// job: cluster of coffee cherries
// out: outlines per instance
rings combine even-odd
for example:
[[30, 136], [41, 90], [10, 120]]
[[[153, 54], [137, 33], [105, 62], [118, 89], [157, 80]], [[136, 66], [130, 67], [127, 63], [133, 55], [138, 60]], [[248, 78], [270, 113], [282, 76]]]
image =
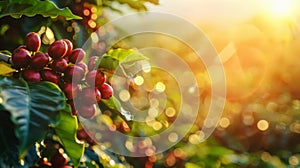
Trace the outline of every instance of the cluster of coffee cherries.
[[[46, 53], [39, 51], [41, 44], [40, 36], [37, 33], [31, 32], [25, 36], [25, 45], [20, 46], [13, 51], [11, 59], [12, 66], [18, 71], [15, 74], [16, 77], [22, 76], [27, 81], [34, 82], [45, 81], [49, 81], [58, 85], [65, 94], [68, 103], [72, 108], [72, 112], [75, 116], [78, 112], [83, 118], [92, 118], [96, 112], [96, 104], [102, 99], [109, 99], [113, 93], [113, 89], [106, 81], [106, 75], [96, 67], [95, 62], [98, 57], [94, 56], [90, 57], [88, 64], [87, 66], [83, 61], [86, 54], [84, 50], [80, 48], [73, 49], [73, 45], [72, 42], [66, 39], [58, 40], [52, 43], [48, 48], [48, 52]], [[82, 104], [77, 104], [75, 109], [74, 103], [76, 99], [76, 102], [85, 102]]]

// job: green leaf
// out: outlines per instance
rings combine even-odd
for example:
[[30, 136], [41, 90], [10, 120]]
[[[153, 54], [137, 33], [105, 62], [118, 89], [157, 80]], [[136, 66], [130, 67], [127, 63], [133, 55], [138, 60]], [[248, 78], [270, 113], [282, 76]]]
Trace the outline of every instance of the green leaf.
[[141, 70], [142, 66], [145, 64], [148, 59], [148, 58], [143, 55], [139, 52], [135, 50], [131, 49], [128, 50], [119, 48], [120, 49], [114, 49], [110, 50], [100, 58], [96, 64], [97, 66], [98, 64], [100, 69], [101, 68], [111, 71], [116, 71], [116, 74], [126, 76], [133, 76], [137, 71]]
[[19, 159], [13, 156], [18, 152], [17, 146], [19, 145], [19, 144], [18, 140], [14, 133], [14, 125], [10, 119], [10, 115], [9, 112], [5, 111], [3, 106], [2, 107], [0, 103], [0, 116], [1, 120], [0, 125], [0, 167], [12, 167], [10, 166], [15, 165], [18, 163]]
[[0, 76], [0, 96], [3, 100], [2, 107], [10, 113], [12, 122], [16, 125], [15, 133], [21, 145], [18, 147], [19, 153], [20, 158], [24, 158], [29, 147], [35, 144], [35, 142], [41, 140], [45, 135], [49, 125], [56, 123], [58, 118], [58, 112], [65, 108], [65, 96], [58, 87], [54, 84], [49, 82], [29, 83], [25, 82], [24, 80]]
[[69, 8], [58, 8], [54, 3], [49, 0], [9, 0], [8, 2], [1, 4], [3, 5], [0, 9], [0, 18], [4, 17], [9, 15], [15, 18], [19, 18], [23, 15], [25, 15], [31, 17], [36, 15], [39, 14], [45, 17], [48, 17], [55, 18], [58, 16], [64, 16], [67, 20], [76, 19], [81, 19], [81, 17], [74, 15]]
[[116, 99], [113, 95], [111, 98], [107, 99], [101, 99], [101, 102], [105, 104], [108, 108], [112, 110], [121, 111], [121, 105], [118, 99]]
[[84, 144], [77, 140], [76, 135], [78, 126], [77, 117], [73, 116], [72, 116], [70, 107], [68, 106], [67, 108], [59, 113], [60, 115], [60, 119], [59, 123], [55, 127], [55, 131], [64, 147], [65, 150], [68, 155], [76, 167], [78, 166], [80, 162], [80, 158], [82, 157], [84, 150]]
[[[112, 119], [117, 119], [119, 117], [125, 121], [133, 117], [131, 115], [126, 113], [122, 111], [121, 106], [121, 104], [118, 99], [117, 99], [113, 96], [109, 99], [101, 99], [101, 100], [98, 104], [100, 108], [101, 111], [105, 111], [108, 110], [114, 113], [111, 114]], [[127, 123], [127, 124], [131, 125], [128, 123]]]
[[116, 70], [119, 65], [119, 60], [108, 55], [103, 55], [101, 59], [98, 60], [100, 60], [99, 67], [99, 68], [103, 68], [107, 70], [113, 71]]
[[11, 56], [12, 54], [10, 51], [6, 50], [0, 50], [0, 53], [3, 54], [8, 55], [6, 56]]

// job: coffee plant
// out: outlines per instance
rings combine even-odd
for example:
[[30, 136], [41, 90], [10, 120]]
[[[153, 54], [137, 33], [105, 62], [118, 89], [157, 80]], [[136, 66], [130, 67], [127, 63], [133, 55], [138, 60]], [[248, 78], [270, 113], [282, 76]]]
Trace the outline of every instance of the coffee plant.
[[[149, 72], [136, 77], [129, 73], [131, 69], [138, 65], [138, 61], [150, 61], [144, 55], [124, 42], [113, 43], [115, 32], [114, 26], [106, 29], [102, 26], [109, 21], [105, 12], [114, 12], [122, 14], [124, 10], [147, 11], [147, 4], [159, 4], [157, 0], [0, 0], [0, 168], [22, 167], [29, 168], [78, 168], [106, 168], [143, 167], [147, 168], [176, 167], [180, 168], [225, 167], [300, 167], [300, 161], [300, 108], [298, 79], [300, 71], [297, 64], [300, 41], [298, 37], [293, 38], [290, 45], [284, 44], [286, 52], [281, 52], [283, 46], [275, 48], [277, 31], [272, 34], [273, 26], [260, 16], [249, 21], [241, 29], [251, 30], [255, 28], [255, 34], [234, 36], [223, 28], [208, 27], [206, 31], [219, 50], [228, 38], [235, 42], [235, 47], [243, 49], [236, 52], [241, 55], [240, 60], [227, 60], [224, 64], [227, 75], [227, 92], [224, 112], [217, 127], [211, 136], [203, 142], [199, 140], [205, 136], [201, 129], [206, 114], [205, 107], [209, 107], [211, 86], [207, 72], [197, 64], [189, 48], [183, 47], [162, 38], [159, 44], [164, 48], [171, 49], [189, 64], [196, 76], [201, 92], [201, 106], [193, 127], [188, 132], [176, 145], [165, 151], [156, 154], [157, 150], [152, 141], [146, 138], [132, 152], [146, 157], [133, 157], [116, 154], [108, 150], [110, 145], [120, 143], [120, 150], [128, 150], [133, 148], [128, 140], [125, 144], [112, 136], [115, 131], [134, 137], [145, 137], [157, 134], [169, 128], [175, 121], [181, 98], [177, 93], [179, 89], [172, 79], [171, 75], [154, 68]], [[123, 107], [121, 101], [127, 102], [129, 98], [135, 107], [148, 108], [163, 111], [155, 117], [155, 122], [136, 122], [131, 120], [132, 114]], [[159, 106], [162, 96], [160, 92], [148, 102], [147, 97], [158, 82], [167, 97], [164, 108]], [[99, 125], [94, 126], [104, 131], [100, 133], [85, 128], [83, 121], [99, 120]], [[84, 44], [91, 37], [97, 37], [89, 49], [85, 49]], [[126, 86], [128, 90], [125, 95], [115, 94]], [[267, 64], [266, 69], [259, 69], [262, 64]], [[175, 137], [169, 137], [163, 141], [171, 141]], [[151, 81], [143, 77], [151, 76]], [[189, 106], [183, 109], [189, 112]], [[182, 72], [183, 78], [186, 72]], [[240, 74], [246, 75], [240, 78]]]
[[[56, 1], [24, 0], [20, 1], [10, 0], [8, 1], [0, 1], [1, 43], [0, 109], [2, 121], [0, 128], [1, 138], [0, 167], [53, 167], [57, 168], [78, 167], [124, 167], [127, 163], [118, 156], [101, 149], [88, 131], [81, 127], [78, 116], [89, 119], [96, 116], [96, 105], [102, 108], [115, 110], [111, 103], [118, 101], [113, 96], [113, 89], [109, 82], [109, 77], [114, 73], [115, 67], [111, 67], [112, 62], [108, 57], [114, 58], [115, 63], [124, 62], [126, 57], [135, 52], [136, 60], [146, 58], [134, 50], [101, 48], [99, 55], [92, 56], [80, 47], [91, 33], [103, 25], [107, 19], [102, 16], [103, 9], [109, 8], [119, 12], [110, 1]], [[137, 10], [146, 10], [145, 1], [115, 1], [119, 3], [126, 4]], [[115, 53], [123, 54], [123, 58], [119, 57]], [[125, 119], [122, 114], [118, 112], [119, 117]], [[148, 1], [152, 3], [159, 3], [155, 1]], [[105, 53], [106, 57], [100, 57]], [[76, 102], [80, 104], [75, 107]]]

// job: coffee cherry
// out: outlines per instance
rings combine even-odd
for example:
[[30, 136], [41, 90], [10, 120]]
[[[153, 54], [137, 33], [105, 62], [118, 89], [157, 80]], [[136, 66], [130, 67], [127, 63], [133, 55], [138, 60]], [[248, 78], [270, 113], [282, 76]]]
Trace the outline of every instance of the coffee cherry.
[[113, 89], [109, 84], [105, 83], [101, 86], [97, 88], [100, 90], [103, 100], [104, 99], [109, 99], [113, 94]]
[[67, 154], [62, 154], [58, 152], [56, 154], [55, 153], [51, 159], [52, 166], [55, 168], [60, 168], [64, 166], [66, 163], [67, 165], [68, 159], [66, 155]]
[[69, 83], [65, 83], [62, 88], [62, 89], [65, 94], [67, 98], [67, 99], [71, 100], [75, 98], [76, 96], [77, 98], [78, 93], [80, 90], [80, 89], [79, 85], [71, 83], [72, 82], [67, 82]]
[[101, 100], [101, 95], [100, 91], [96, 88], [85, 87], [87, 88], [82, 89], [82, 91], [80, 95], [80, 97], [82, 100], [83, 101], [82, 104], [87, 105], [95, 104]]
[[96, 105], [94, 104], [92, 105], [88, 105], [88, 106], [86, 105], [82, 105], [78, 107], [78, 114], [84, 118], [91, 118], [95, 115], [96, 111]]
[[60, 59], [54, 60], [51, 64], [50, 66], [54, 71], [59, 72], [65, 72], [68, 67], [68, 64], [66, 60], [62, 58]]
[[48, 64], [49, 60], [49, 56], [46, 54], [39, 52], [35, 54], [32, 58], [30, 63], [30, 67], [34, 69], [41, 69], [43, 68]]
[[64, 74], [65, 75], [64, 78], [66, 81], [71, 81], [77, 83], [81, 82], [84, 76], [84, 70], [80, 67], [76, 65], [72, 65], [70, 66], [66, 69], [66, 70]]
[[95, 69], [95, 67], [96, 59], [99, 57], [95, 56], [94, 56], [90, 57], [90, 58], [88, 62], [88, 70], [91, 71]]
[[23, 72], [23, 77], [26, 81], [37, 82], [41, 81], [41, 76], [39, 72], [39, 71], [34, 70], [30, 69], [25, 69]]
[[43, 80], [51, 82], [57, 84], [59, 84], [60, 76], [56, 73], [53, 71], [49, 69], [45, 69], [42, 74]]
[[120, 131], [124, 133], [126, 133], [130, 131], [130, 127], [128, 125], [125, 121], [122, 121], [119, 127], [119, 131]]
[[83, 62], [83, 60], [85, 56], [85, 52], [84, 50], [80, 48], [75, 48], [77, 49], [74, 49], [69, 57], [69, 61], [74, 64], [76, 63], [80, 63], [82, 60]]
[[84, 70], [84, 73], [88, 72], [87, 71], [87, 65], [83, 62], [81, 62], [76, 65], [80, 67]]
[[20, 49], [24, 49], [27, 50], [27, 49], [25, 45], [21, 45], [17, 47], [14, 51], [14, 52]]
[[81, 129], [77, 131], [77, 138], [80, 140], [85, 140], [88, 136], [84, 129]]
[[71, 41], [67, 39], [63, 39], [63, 40], [67, 45], [67, 52], [65, 56], [69, 56], [72, 52], [73, 48], [73, 45]]
[[37, 52], [40, 48], [41, 44], [41, 40], [39, 35], [37, 33], [31, 32], [27, 34], [25, 39], [25, 43], [26, 47], [29, 51], [32, 51]]
[[106, 80], [106, 75], [101, 71], [97, 70], [93, 70], [89, 72], [88, 72], [86, 76], [86, 81], [89, 86], [93, 86], [98, 87], [102, 86], [102, 85]]
[[30, 54], [28, 50], [21, 48], [19, 48], [15, 50], [14, 51], [12, 55], [12, 63], [14, 68], [19, 69], [27, 67], [30, 62], [31, 58]]
[[97, 145], [97, 142], [94, 140], [95, 139], [91, 137], [93, 136], [88, 134], [87, 139], [86, 137], [86, 142], [91, 146]]
[[68, 47], [65, 41], [63, 40], [58, 40], [54, 42], [49, 46], [48, 51], [49, 56], [54, 59], [58, 59], [62, 57], [67, 53]]

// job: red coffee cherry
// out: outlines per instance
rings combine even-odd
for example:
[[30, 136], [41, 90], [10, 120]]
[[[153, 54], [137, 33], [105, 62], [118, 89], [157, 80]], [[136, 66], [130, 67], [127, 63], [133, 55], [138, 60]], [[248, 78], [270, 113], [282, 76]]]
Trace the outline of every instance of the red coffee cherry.
[[113, 89], [109, 84], [105, 83], [101, 86], [97, 88], [100, 90], [103, 100], [104, 99], [110, 99], [108, 98], [112, 97], [113, 93]]
[[83, 62], [83, 60], [85, 56], [85, 52], [84, 50], [80, 48], [75, 48], [77, 49], [74, 49], [69, 57], [69, 61], [74, 64], [76, 63], [80, 63], [82, 60]]
[[30, 67], [34, 69], [38, 69], [36, 70], [44, 68], [48, 63], [49, 61], [49, 57], [48, 55], [41, 52], [39, 52], [35, 54], [32, 58], [30, 63]]
[[82, 104], [87, 105], [95, 104], [101, 100], [101, 95], [100, 91], [96, 88], [95, 88], [85, 87], [87, 88], [83, 88], [81, 94], [80, 93]]
[[69, 65], [64, 74], [64, 78], [66, 81], [70, 81], [71, 83], [71, 81], [77, 83], [81, 82], [84, 76], [84, 70], [80, 67], [76, 65], [71, 65], [70, 67]]
[[90, 57], [88, 64], [88, 70], [91, 71], [95, 69], [96, 68], [95, 65], [96, 59], [99, 57], [95, 56], [91, 56], [93, 57]]
[[25, 38], [25, 42], [26, 48], [30, 51], [32, 51], [37, 52], [40, 48], [41, 44], [41, 40], [39, 35], [38, 34], [34, 32], [31, 32], [27, 34]]
[[124, 132], [122, 133], [126, 133], [130, 131], [131, 130], [127, 123], [124, 121], [122, 121], [119, 126], [119, 131]]
[[85, 140], [88, 136], [88, 135], [84, 129], [81, 129], [77, 131], [77, 138], [80, 140]]
[[98, 87], [102, 86], [102, 85], [106, 80], [106, 75], [101, 71], [97, 70], [93, 70], [89, 72], [88, 72], [86, 76], [86, 79], [85, 79], [88, 85]]
[[88, 118], [87, 119], [94, 117], [96, 112], [96, 105], [94, 104], [90, 105], [82, 105], [78, 107], [78, 114], [84, 118]]
[[21, 45], [17, 47], [14, 51], [14, 52], [20, 49], [24, 49], [27, 50], [27, 49], [25, 45]]
[[12, 63], [14, 68], [18, 69], [25, 68], [29, 65], [31, 58], [29, 51], [23, 48], [18, 48], [15, 50], [14, 51], [12, 55]]
[[41, 76], [39, 72], [39, 71], [34, 70], [30, 69], [25, 69], [23, 72], [23, 77], [26, 81], [37, 82], [41, 81]]
[[84, 73], [88, 72], [87, 71], [87, 65], [83, 62], [81, 62], [76, 65], [80, 67], [84, 70]]
[[48, 51], [49, 56], [54, 59], [58, 59], [66, 55], [68, 48], [68, 47], [65, 41], [63, 40], [58, 40], [54, 42], [49, 46]]
[[43, 80], [48, 81], [54, 83], [58, 85], [60, 80], [60, 76], [56, 73], [53, 71], [49, 69], [45, 69], [42, 74]]
[[67, 45], [67, 51], [65, 55], [65, 56], [69, 56], [72, 52], [73, 48], [73, 45], [71, 41], [67, 39], [63, 39], [63, 40]]
[[60, 59], [54, 60], [51, 64], [50, 66], [54, 71], [59, 72], [65, 72], [68, 67], [68, 64], [66, 60], [62, 58]]
[[62, 88], [62, 90], [65, 94], [67, 98], [67, 99], [71, 100], [77, 97], [78, 93], [79, 93], [80, 89], [79, 85], [71, 83], [72, 82], [67, 82], [69, 83], [65, 83]]
[[56, 154], [55, 153], [51, 159], [51, 163], [54, 168], [60, 168], [64, 166], [66, 163], [67, 165], [68, 159], [66, 154], [62, 154], [58, 152]]

